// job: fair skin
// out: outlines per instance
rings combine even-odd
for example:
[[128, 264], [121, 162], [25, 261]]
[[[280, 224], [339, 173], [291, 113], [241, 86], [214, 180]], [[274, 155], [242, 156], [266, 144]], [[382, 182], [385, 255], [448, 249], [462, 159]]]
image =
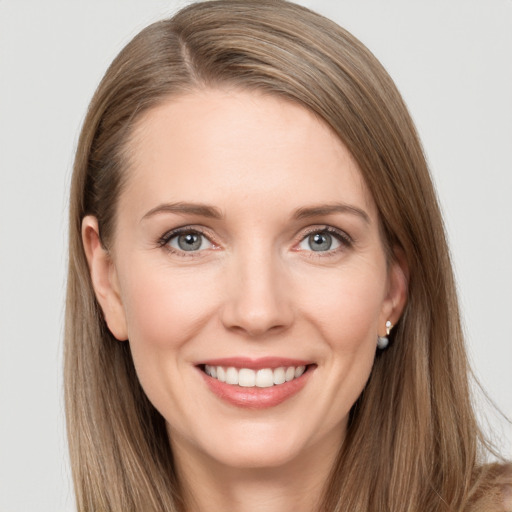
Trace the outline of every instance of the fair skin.
[[[139, 120], [132, 138], [127, 182], [119, 200], [115, 235], [108, 251], [100, 245], [96, 218], [89, 216], [83, 220], [83, 239], [95, 290], [110, 330], [120, 342], [129, 341], [138, 377], [149, 399], [166, 420], [178, 472], [190, 511], [295, 512], [315, 510], [345, 432], [349, 411], [366, 383], [375, 357], [377, 335], [384, 335], [386, 320], [396, 323], [405, 304], [406, 288], [405, 268], [387, 260], [380, 234], [376, 207], [349, 152], [331, 130], [303, 107], [275, 97], [241, 91], [203, 90], [170, 100], [147, 113]], [[220, 382], [222, 373], [231, 371], [240, 384]], [[259, 386], [251, 380], [261, 369]], [[280, 383], [291, 366], [290, 380]]]

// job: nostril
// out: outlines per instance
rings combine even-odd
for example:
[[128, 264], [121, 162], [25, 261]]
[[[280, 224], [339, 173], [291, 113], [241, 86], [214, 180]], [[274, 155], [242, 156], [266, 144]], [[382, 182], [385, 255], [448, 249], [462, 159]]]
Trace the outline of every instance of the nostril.
[[288, 288], [282, 277], [274, 267], [274, 263], [268, 260], [267, 256], [251, 254], [248, 258], [243, 260], [236, 268], [239, 272], [230, 276], [221, 313], [221, 318], [225, 327], [235, 332], [253, 337], [259, 337], [270, 333], [274, 334], [287, 328], [293, 323], [293, 311], [288, 293]]
[[266, 337], [270, 335], [275, 335], [287, 329], [287, 326], [283, 324], [279, 325], [271, 325], [269, 326], [262, 323], [254, 323], [250, 324], [248, 323], [244, 325], [234, 325], [228, 328], [232, 331], [245, 336], [253, 338], [257, 338]]

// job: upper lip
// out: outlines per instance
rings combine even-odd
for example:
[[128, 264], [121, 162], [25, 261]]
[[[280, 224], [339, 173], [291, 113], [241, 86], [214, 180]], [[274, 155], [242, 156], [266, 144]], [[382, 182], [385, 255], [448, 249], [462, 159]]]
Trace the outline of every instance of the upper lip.
[[241, 368], [246, 368], [255, 370], [268, 368], [273, 369], [281, 367], [294, 367], [311, 365], [313, 362], [309, 360], [269, 356], [269, 357], [258, 358], [240, 357], [219, 358], [204, 360], [197, 364], [197, 366], [207, 365], [212, 366], [230, 367]]

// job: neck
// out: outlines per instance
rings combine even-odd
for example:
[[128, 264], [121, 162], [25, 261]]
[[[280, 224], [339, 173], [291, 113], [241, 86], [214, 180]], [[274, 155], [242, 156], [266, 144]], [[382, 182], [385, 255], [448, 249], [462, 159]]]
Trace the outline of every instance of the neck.
[[308, 453], [302, 454], [300, 460], [292, 460], [277, 467], [251, 468], [238, 468], [228, 467], [212, 459], [205, 460], [203, 456], [191, 457], [189, 450], [186, 457], [180, 457], [180, 450], [174, 450], [175, 462], [183, 492], [186, 512], [224, 512], [229, 509], [239, 512], [310, 512], [319, 510], [328, 479], [337, 454], [335, 449], [320, 451], [314, 448]]

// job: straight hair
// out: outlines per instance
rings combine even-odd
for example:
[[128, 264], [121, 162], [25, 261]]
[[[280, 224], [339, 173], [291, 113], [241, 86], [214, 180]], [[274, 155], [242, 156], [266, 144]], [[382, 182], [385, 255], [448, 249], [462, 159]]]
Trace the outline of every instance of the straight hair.
[[500, 486], [506, 479], [506, 465], [484, 465], [484, 457], [488, 448], [478, 427], [471, 402], [467, 362], [452, 268], [439, 206], [416, 130], [401, 96], [383, 67], [363, 44], [333, 22], [298, 5], [281, 0], [216, 0], [191, 4], [171, 18], [151, 25], [138, 34], [111, 64], [92, 99], [79, 140], [71, 186], [69, 260], [65, 337], [65, 404], [70, 454], [78, 511], [184, 511], [184, 505], [164, 420], [143, 393], [135, 372], [128, 343], [118, 342], [108, 330], [93, 290], [81, 238], [81, 223], [86, 214], [98, 218], [101, 242], [107, 249], [115, 236], [116, 210], [130, 163], [130, 137], [140, 116], [172, 98], [207, 88], [228, 88], [270, 94], [300, 104], [328, 124], [354, 157], [377, 206], [389, 260], [402, 256], [409, 268], [408, 298], [404, 313], [392, 332], [390, 348], [377, 355], [367, 386], [351, 410], [347, 435], [325, 489], [320, 511], [460, 511], [500, 510]]

